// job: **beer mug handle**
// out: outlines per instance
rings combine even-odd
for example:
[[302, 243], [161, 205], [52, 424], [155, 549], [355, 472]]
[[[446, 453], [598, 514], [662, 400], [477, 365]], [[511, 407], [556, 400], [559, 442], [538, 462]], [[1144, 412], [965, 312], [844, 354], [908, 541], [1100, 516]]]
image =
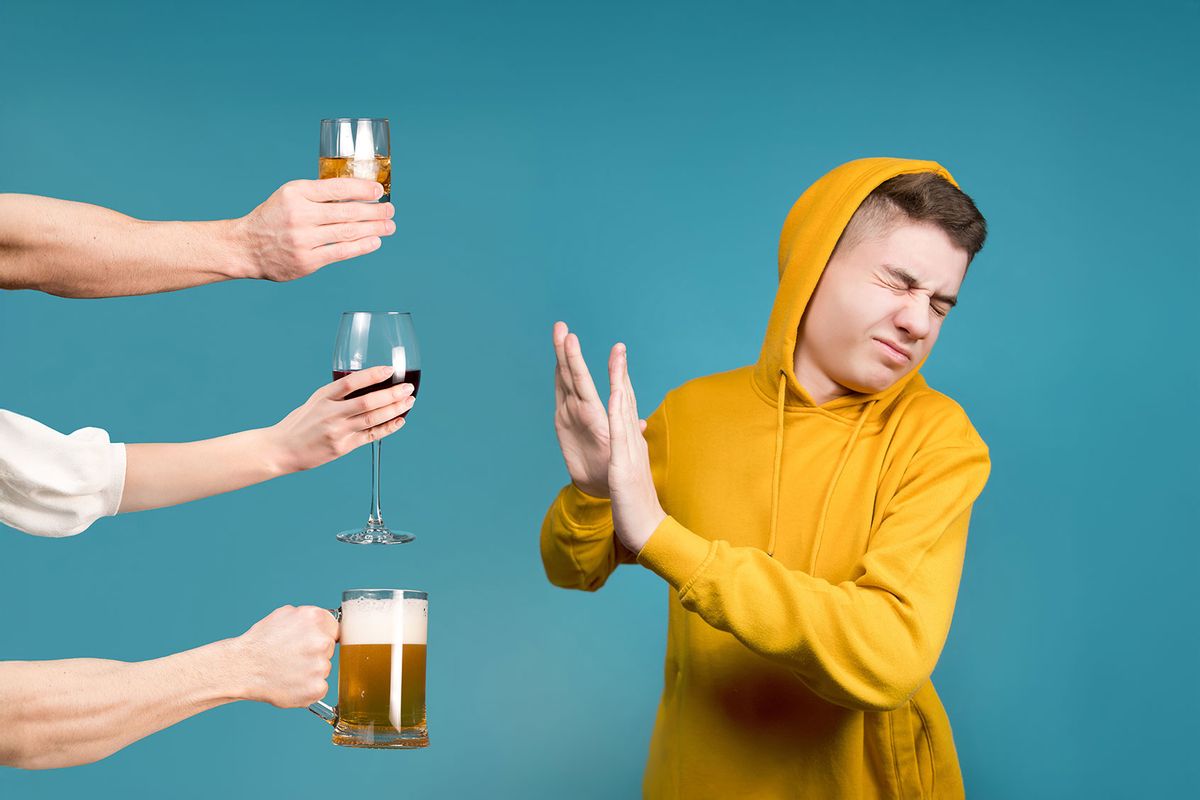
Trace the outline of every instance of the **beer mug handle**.
[[[336, 725], [338, 720], [338, 713], [336, 707], [329, 705], [323, 701], [318, 701], [307, 707], [310, 711], [331, 725]], [[340, 607], [336, 609], [326, 609], [333, 615], [336, 620], [340, 622], [341, 614]]]

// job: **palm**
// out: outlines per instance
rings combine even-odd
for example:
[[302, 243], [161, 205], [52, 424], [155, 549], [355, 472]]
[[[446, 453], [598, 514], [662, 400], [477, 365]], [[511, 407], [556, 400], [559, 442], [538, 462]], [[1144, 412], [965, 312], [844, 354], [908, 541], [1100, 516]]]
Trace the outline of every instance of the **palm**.
[[606, 410], [601, 402], [582, 355], [577, 336], [569, 333], [565, 324], [557, 322], [554, 329], [554, 340], [557, 362], [555, 381], [556, 406], [555, 415], [555, 429], [568, 471], [573, 482], [583, 491], [596, 497], [608, 497], [609, 428]]
[[568, 471], [573, 481], [590, 494], [597, 496], [607, 496], [606, 486], [610, 446], [606, 411], [597, 398], [595, 403], [585, 402], [573, 396], [558, 404], [555, 416], [556, 432]]

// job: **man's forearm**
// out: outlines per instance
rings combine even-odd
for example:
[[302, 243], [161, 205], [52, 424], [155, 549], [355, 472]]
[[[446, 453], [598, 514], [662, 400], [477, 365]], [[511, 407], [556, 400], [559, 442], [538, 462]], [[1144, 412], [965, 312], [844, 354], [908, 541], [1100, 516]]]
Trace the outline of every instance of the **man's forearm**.
[[99, 206], [30, 195], [0, 194], [0, 289], [35, 289], [66, 297], [100, 297], [134, 295], [174, 290], [249, 275], [251, 270], [247, 247], [236, 220], [201, 222], [144, 222]]
[[235, 490], [279, 476], [290, 471], [279, 455], [267, 429], [255, 429], [197, 442], [175, 443], [126, 444], [126, 475], [119, 513], [171, 506]]
[[0, 764], [31, 769], [65, 767], [96, 761], [146, 736], [210, 708], [247, 697], [248, 669], [238, 654], [238, 640], [230, 639], [159, 659], [133, 663], [93, 659], [28, 662], [0, 662]]

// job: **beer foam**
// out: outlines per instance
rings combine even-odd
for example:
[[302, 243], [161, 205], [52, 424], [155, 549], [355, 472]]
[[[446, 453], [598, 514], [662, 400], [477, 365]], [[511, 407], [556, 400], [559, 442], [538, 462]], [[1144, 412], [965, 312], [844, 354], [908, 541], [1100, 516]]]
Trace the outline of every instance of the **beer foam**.
[[340, 641], [344, 645], [367, 644], [427, 644], [427, 601], [413, 598], [403, 599], [356, 598], [342, 603]]

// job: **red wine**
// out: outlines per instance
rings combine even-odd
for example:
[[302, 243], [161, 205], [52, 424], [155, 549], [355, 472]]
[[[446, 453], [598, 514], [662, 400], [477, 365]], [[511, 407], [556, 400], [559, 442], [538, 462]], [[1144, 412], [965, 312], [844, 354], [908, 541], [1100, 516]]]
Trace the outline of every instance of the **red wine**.
[[[413, 385], [413, 391], [412, 396], [415, 398], [419, 389], [421, 377], [421, 369], [406, 371], [402, 378], [394, 374], [388, 378], [372, 385], [359, 389], [347, 395], [345, 399], [353, 399], [367, 394], [376, 391], [398, 385], [402, 383], [409, 383]], [[352, 370], [334, 370], [332, 374], [335, 381], [350, 375]], [[407, 411], [399, 416], [406, 417]]]

